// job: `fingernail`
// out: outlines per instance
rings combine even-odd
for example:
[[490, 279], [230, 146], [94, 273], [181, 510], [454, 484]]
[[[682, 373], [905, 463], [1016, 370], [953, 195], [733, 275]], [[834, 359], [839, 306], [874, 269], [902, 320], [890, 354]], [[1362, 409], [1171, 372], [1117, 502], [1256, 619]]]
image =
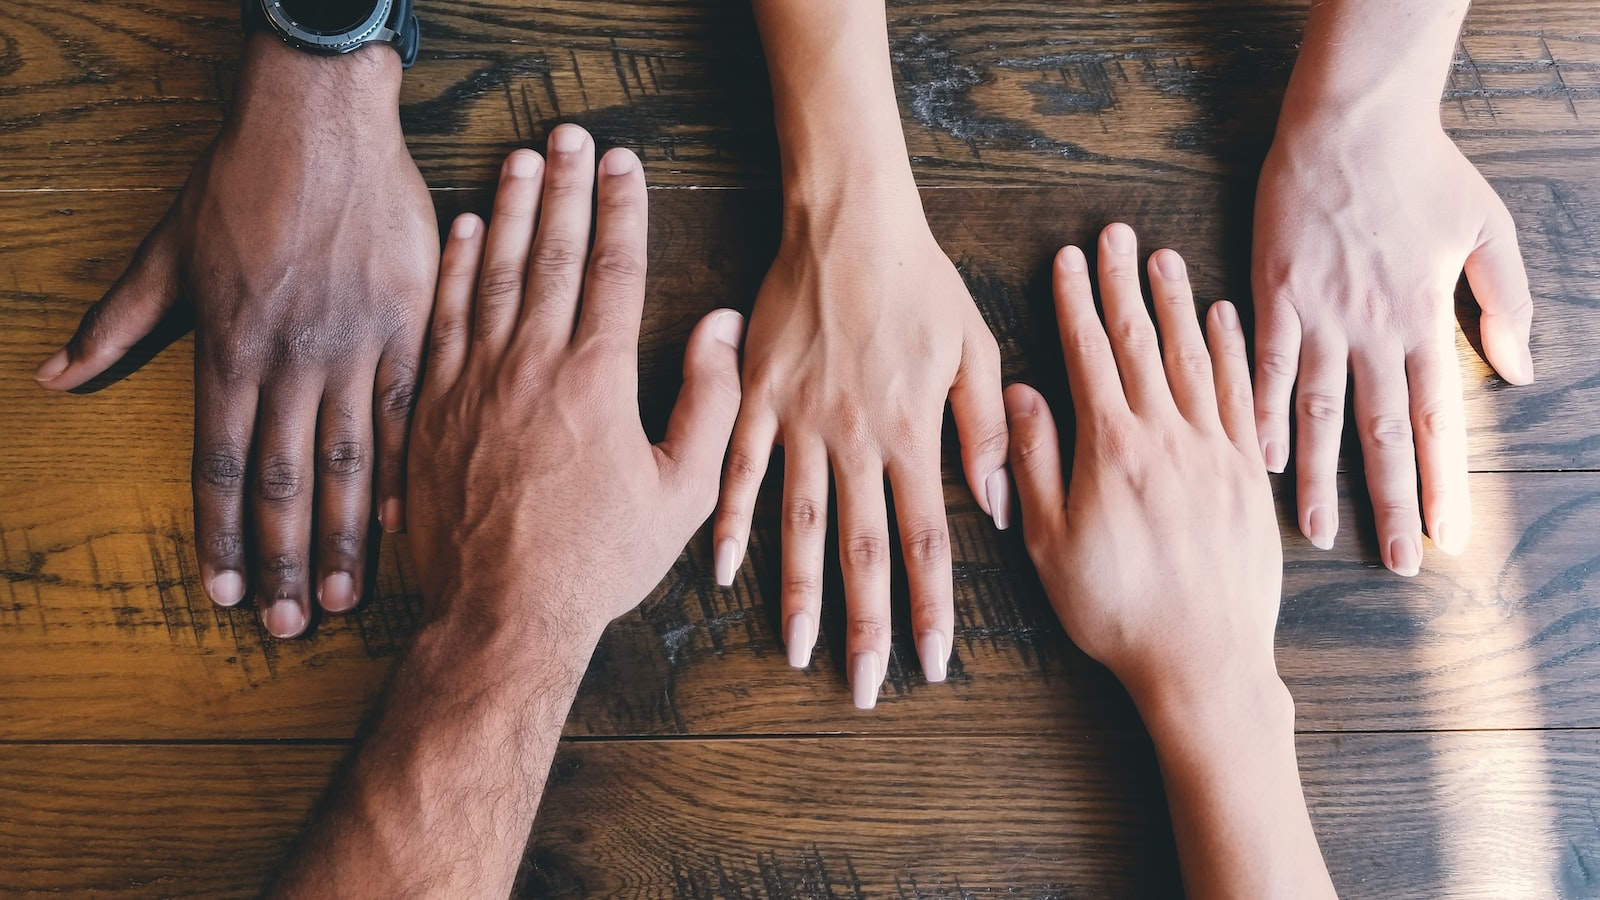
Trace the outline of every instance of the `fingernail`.
[[871, 709], [875, 706], [883, 674], [878, 654], [872, 650], [855, 654], [851, 661], [851, 682], [854, 704], [859, 709]]
[[949, 652], [947, 643], [942, 633], [933, 629], [924, 633], [918, 638], [917, 647], [922, 667], [926, 680], [931, 683], [943, 682], [947, 675], [947, 667]]
[[1420, 571], [1421, 551], [1418, 543], [1414, 537], [1403, 537], [1392, 540], [1389, 545], [1390, 567], [1395, 573], [1406, 577], [1415, 576]]
[[985, 484], [986, 496], [991, 516], [997, 530], [1005, 531], [1009, 525], [1010, 490], [1008, 477], [1003, 467], [989, 474]]
[[1003, 396], [1009, 417], [1014, 419], [1033, 415], [1037, 410], [1037, 396], [1033, 390], [1008, 390]]
[[717, 340], [736, 349], [740, 348], [744, 327], [744, 319], [739, 313], [732, 311], [721, 312], [713, 325], [713, 333]]
[[328, 612], [341, 613], [354, 608], [358, 599], [351, 574], [343, 572], [334, 572], [325, 577], [319, 589], [319, 603]]
[[292, 600], [280, 600], [268, 608], [263, 617], [264, 623], [271, 634], [281, 639], [289, 639], [295, 637], [303, 630], [305, 620], [298, 603]]
[[1073, 272], [1083, 272], [1087, 270], [1086, 259], [1081, 249], [1074, 245], [1069, 245], [1062, 250], [1062, 261], [1066, 270]]
[[631, 151], [624, 148], [617, 148], [608, 152], [602, 160], [602, 169], [605, 174], [615, 176], [626, 174], [635, 169], [636, 157]]
[[1315, 507], [1308, 513], [1308, 532], [1307, 536], [1313, 545], [1322, 550], [1327, 550], [1332, 547], [1337, 526], [1334, 511], [1321, 507]]
[[403, 507], [401, 501], [397, 498], [389, 498], [382, 503], [379, 513], [379, 521], [385, 532], [392, 534], [397, 533], [403, 528]]
[[583, 147], [585, 137], [585, 133], [580, 127], [569, 125], [558, 126], [551, 134], [550, 141], [551, 149], [557, 152], [566, 153], [575, 152]]
[[816, 637], [816, 626], [812, 616], [805, 612], [797, 612], [790, 615], [786, 623], [784, 637], [789, 663], [794, 668], [803, 669], [808, 667]]
[[717, 584], [722, 587], [732, 587], [734, 575], [739, 563], [739, 544], [734, 538], [725, 538], [718, 543], [715, 551], [714, 568], [715, 579]]
[[220, 606], [230, 608], [235, 606], [242, 601], [244, 593], [244, 583], [242, 577], [238, 572], [230, 571], [222, 571], [213, 575], [207, 585], [207, 592], [214, 603]]
[[1156, 256], [1158, 270], [1164, 278], [1171, 280], [1183, 279], [1186, 275], [1186, 266], [1184, 261], [1178, 253], [1169, 249], [1162, 249]]
[[475, 235], [477, 231], [477, 220], [475, 216], [463, 215], [456, 218], [452, 227], [452, 236], [458, 239], [467, 239]]
[[1236, 330], [1240, 328], [1240, 323], [1236, 309], [1230, 301], [1218, 301], [1217, 306], [1217, 317], [1219, 325], [1223, 328], [1229, 330]]
[[538, 171], [537, 157], [531, 152], [518, 151], [511, 154], [508, 158], [508, 171], [510, 175], [520, 178], [532, 178]]
[[39, 366], [34, 374], [35, 379], [40, 382], [47, 382], [59, 376], [69, 364], [70, 358], [66, 349], [60, 349]]
[[1114, 223], [1105, 228], [1106, 246], [1112, 251], [1121, 254], [1130, 253], [1134, 251], [1136, 244], [1136, 239], [1133, 231], [1130, 226], [1122, 223]]
[[1274, 473], [1283, 473], [1287, 462], [1287, 452], [1284, 445], [1277, 441], [1268, 441], [1263, 448], [1263, 457], [1267, 470]]

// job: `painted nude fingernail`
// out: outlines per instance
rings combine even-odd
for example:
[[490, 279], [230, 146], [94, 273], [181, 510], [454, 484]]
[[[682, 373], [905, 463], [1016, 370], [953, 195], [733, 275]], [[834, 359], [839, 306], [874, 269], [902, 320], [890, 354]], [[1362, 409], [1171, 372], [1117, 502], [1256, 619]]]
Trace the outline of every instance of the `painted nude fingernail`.
[[35, 379], [40, 382], [48, 382], [60, 375], [66, 368], [70, 360], [67, 350], [61, 349], [52, 355], [37, 368], [34, 374]]
[[219, 606], [232, 608], [242, 601], [244, 593], [244, 584], [242, 576], [238, 572], [230, 571], [221, 571], [212, 576], [207, 585], [207, 592], [213, 602]]
[[991, 516], [997, 529], [1003, 531], [1009, 527], [1010, 501], [1010, 491], [1009, 480], [1005, 468], [1000, 468], [989, 474], [985, 484], [986, 496]]
[[814, 619], [809, 613], [801, 611], [791, 614], [786, 622], [784, 638], [789, 664], [795, 668], [803, 669], [808, 668], [817, 634], [817, 627]]
[[280, 600], [268, 608], [263, 616], [263, 620], [269, 632], [279, 639], [289, 639], [298, 635], [304, 628], [305, 620], [298, 603], [291, 600]]
[[713, 324], [713, 333], [718, 341], [736, 349], [740, 347], [744, 329], [744, 319], [739, 313], [732, 311], [724, 311], [718, 315], [717, 319]]
[[1269, 441], [1264, 445], [1263, 452], [1264, 463], [1269, 472], [1276, 473], [1282, 473], [1286, 467], [1287, 459], [1287, 452], [1284, 445], [1277, 441]]
[[918, 639], [917, 647], [921, 664], [926, 680], [931, 683], [943, 682], [946, 678], [949, 652], [948, 645], [942, 633], [934, 629], [923, 633]]
[[1406, 577], [1415, 576], [1420, 571], [1421, 551], [1417, 541], [1411, 537], [1395, 538], [1389, 545], [1390, 567], [1395, 573]]
[[1323, 507], [1316, 507], [1310, 511], [1307, 518], [1308, 529], [1308, 538], [1315, 547], [1326, 551], [1332, 547], [1337, 527], [1337, 521], [1333, 511]]
[[325, 577], [319, 589], [319, 603], [326, 611], [337, 613], [345, 612], [355, 607], [358, 597], [351, 574], [343, 572], [334, 572]]
[[850, 675], [854, 704], [860, 710], [872, 709], [875, 705], [883, 676], [882, 665], [878, 654], [873, 651], [865, 651], [856, 654], [851, 660]]
[[722, 587], [731, 587], [739, 561], [739, 546], [737, 541], [731, 538], [724, 538], [718, 543], [715, 551], [714, 572], [716, 583]]
[[389, 498], [382, 503], [379, 513], [379, 521], [385, 532], [392, 534], [397, 533], [403, 528], [403, 507], [401, 501], [397, 498]]

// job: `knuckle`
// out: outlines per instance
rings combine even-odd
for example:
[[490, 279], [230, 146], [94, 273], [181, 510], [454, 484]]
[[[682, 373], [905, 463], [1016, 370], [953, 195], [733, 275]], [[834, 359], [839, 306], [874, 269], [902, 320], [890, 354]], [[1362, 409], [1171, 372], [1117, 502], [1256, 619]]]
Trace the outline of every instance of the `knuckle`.
[[1378, 450], [1387, 451], [1409, 450], [1412, 444], [1412, 427], [1408, 417], [1400, 415], [1378, 415], [1367, 420], [1367, 432], [1373, 447]]
[[347, 559], [355, 557], [360, 551], [363, 541], [363, 536], [358, 530], [347, 528], [331, 530], [323, 536], [322, 545], [324, 558]]
[[454, 346], [464, 342], [470, 333], [469, 321], [465, 316], [448, 315], [435, 318], [432, 327], [432, 338], [435, 346]]
[[854, 570], [868, 573], [880, 571], [888, 564], [889, 554], [887, 541], [882, 535], [866, 533], [853, 535], [845, 541], [844, 551], [847, 564]]
[[740, 448], [730, 451], [726, 465], [727, 476], [730, 481], [742, 484], [761, 480], [765, 474], [765, 466], [752, 454]]
[[1154, 331], [1148, 320], [1135, 316], [1119, 322], [1112, 326], [1112, 332], [1120, 346], [1133, 350], [1142, 350], [1152, 345], [1155, 339]]
[[973, 453], [981, 457], [993, 457], [1003, 459], [1008, 451], [1010, 443], [1010, 433], [1003, 420], [993, 424], [977, 438], [967, 443]]
[[600, 284], [616, 286], [622, 285], [631, 286], [641, 281], [645, 270], [644, 262], [637, 254], [628, 249], [613, 246], [598, 249], [590, 263], [592, 280]]
[[814, 534], [825, 527], [825, 512], [822, 504], [810, 498], [799, 497], [787, 499], [783, 512], [785, 525], [791, 532], [799, 534]]
[[1128, 428], [1113, 425], [1100, 429], [1094, 444], [1096, 455], [1100, 460], [1116, 470], [1126, 473], [1136, 473], [1143, 468], [1140, 441]]
[[933, 525], [913, 527], [904, 538], [904, 547], [907, 559], [917, 564], [928, 566], [942, 563], [949, 558], [949, 539], [945, 528]]
[[407, 361], [394, 364], [387, 383], [380, 392], [379, 405], [384, 416], [392, 421], [403, 423], [409, 419], [417, 398], [417, 369], [414, 363]]
[[852, 615], [848, 625], [847, 643], [854, 646], [869, 647], [888, 641], [891, 635], [891, 628], [889, 622], [876, 616], [868, 615]]
[[200, 457], [195, 468], [198, 481], [213, 491], [233, 493], [240, 491], [246, 472], [246, 465], [243, 454], [230, 450], [208, 452]]
[[520, 299], [523, 279], [521, 272], [514, 267], [501, 264], [497, 264], [486, 268], [479, 282], [478, 297], [480, 301], [498, 305]]
[[583, 249], [575, 242], [565, 238], [549, 237], [538, 242], [533, 249], [533, 265], [536, 270], [544, 271], [555, 270], [568, 270], [581, 267], [584, 256]]
[[1331, 425], [1342, 424], [1344, 417], [1344, 404], [1342, 398], [1323, 391], [1302, 389], [1299, 395], [1299, 412], [1304, 419], [1310, 422], [1323, 425]]
[[241, 555], [243, 547], [243, 536], [239, 530], [223, 529], [205, 534], [201, 540], [209, 559], [215, 563], [234, 561]]
[[809, 571], [788, 573], [784, 575], [782, 583], [782, 592], [784, 596], [796, 598], [809, 598], [820, 594], [820, 581], [816, 574]]
[[307, 480], [302, 466], [295, 461], [279, 457], [269, 457], [263, 461], [257, 479], [257, 494], [261, 500], [273, 503], [282, 503], [292, 501], [300, 497], [304, 492]]
[[1193, 377], [1205, 377], [1211, 375], [1211, 363], [1209, 355], [1205, 352], [1196, 348], [1187, 347], [1175, 351], [1173, 355], [1174, 363], [1179, 372]]
[[1017, 466], [1026, 471], [1038, 471], [1047, 465], [1047, 461], [1050, 456], [1049, 450], [1053, 449], [1047, 442], [1039, 440], [1013, 442], [1011, 449]]
[[1462, 430], [1459, 421], [1446, 407], [1435, 405], [1428, 405], [1419, 412], [1416, 425], [1423, 435], [1432, 438], [1456, 437]]
[[1294, 356], [1277, 349], [1258, 348], [1256, 359], [1258, 375], [1275, 377], [1285, 379], [1292, 379], [1297, 372], [1298, 362]]
[[297, 583], [303, 580], [306, 573], [306, 565], [304, 555], [296, 553], [282, 553], [267, 556], [260, 561], [260, 571], [263, 579], [279, 583]]
[[364, 445], [358, 441], [348, 440], [339, 440], [325, 446], [321, 454], [321, 461], [323, 469], [327, 474], [345, 477], [357, 475], [365, 471], [367, 464], [367, 457]]

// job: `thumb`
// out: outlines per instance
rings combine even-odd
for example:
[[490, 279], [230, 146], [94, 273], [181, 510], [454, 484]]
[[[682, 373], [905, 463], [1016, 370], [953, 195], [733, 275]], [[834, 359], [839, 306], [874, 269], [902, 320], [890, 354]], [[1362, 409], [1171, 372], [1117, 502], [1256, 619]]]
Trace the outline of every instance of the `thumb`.
[[1518, 246], [1514, 222], [1503, 204], [1495, 197], [1493, 212], [1483, 230], [1478, 246], [1467, 259], [1465, 269], [1469, 284], [1482, 310], [1480, 325], [1484, 350], [1489, 362], [1504, 379], [1514, 384], [1529, 384], [1534, 378], [1529, 342], [1532, 316], [1532, 300], [1526, 271]]
[[703, 318], [690, 336], [685, 352], [683, 385], [667, 426], [665, 438], [655, 449], [669, 461], [669, 477], [686, 496], [685, 500], [698, 508], [702, 504], [708, 513], [714, 505], [725, 453], [740, 407], [739, 351], [744, 329], [744, 319], [736, 310], [715, 310]]
[[103, 298], [88, 310], [68, 344], [43, 362], [35, 372], [35, 379], [47, 389], [61, 391], [71, 390], [101, 374], [154, 329], [177, 301], [177, 257], [170, 211], [141, 244], [130, 266]]
[[1066, 494], [1061, 462], [1059, 435], [1052, 414], [1042, 396], [1033, 387], [1018, 383], [1007, 388], [1004, 396], [1005, 408], [1010, 430], [1010, 461], [1021, 503], [1024, 534], [1031, 540], [1060, 522], [1065, 510]]

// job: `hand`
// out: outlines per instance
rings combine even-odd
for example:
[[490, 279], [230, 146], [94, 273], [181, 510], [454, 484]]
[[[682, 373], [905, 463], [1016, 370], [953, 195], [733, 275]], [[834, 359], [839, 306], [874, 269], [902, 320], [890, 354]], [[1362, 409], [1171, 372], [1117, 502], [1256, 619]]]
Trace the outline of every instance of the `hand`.
[[1528, 342], [1533, 306], [1511, 216], [1489, 185], [1434, 122], [1365, 128], [1349, 122], [1291, 118], [1282, 127], [1262, 172], [1256, 209], [1253, 282], [1257, 308], [1256, 418], [1267, 468], [1282, 472], [1288, 459], [1291, 392], [1298, 430], [1297, 485], [1300, 529], [1315, 546], [1330, 548], [1339, 526], [1335, 480], [1344, 416], [1347, 372], [1353, 374], [1355, 417], [1384, 565], [1404, 576], [1418, 573], [1422, 556], [1417, 484], [1420, 465], [1422, 506], [1434, 545], [1452, 555], [1465, 549], [1471, 527], [1462, 385], [1455, 349], [1454, 289], [1463, 267], [1482, 310], [1481, 329], [1487, 358], [1507, 381], [1523, 385], [1534, 378]]
[[443, 256], [425, 380], [419, 400], [409, 463], [409, 541], [424, 593], [439, 617], [456, 610], [497, 627], [558, 622], [566, 633], [594, 636], [649, 593], [714, 506], [722, 459], [739, 405], [737, 357], [743, 322], [735, 311], [713, 311], [696, 328], [686, 350], [682, 393], [662, 444], [651, 446], [642, 428], [637, 403], [638, 334], [645, 295], [647, 204], [644, 174], [632, 152], [612, 149], [599, 164], [597, 217], [591, 214], [596, 182], [593, 142], [582, 128], [564, 124], [550, 134], [548, 166], [535, 152], [519, 150], [507, 158], [489, 232], [470, 214], [456, 219]]
[[1278, 685], [1272, 644], [1281, 588], [1281, 551], [1269, 484], [1260, 464], [1253, 421], [1248, 366], [1237, 312], [1226, 300], [1213, 305], [1208, 316], [1209, 343], [1200, 334], [1184, 262], [1173, 250], [1159, 250], [1150, 260], [1149, 277], [1160, 327], [1160, 348], [1141, 295], [1135, 237], [1128, 225], [1112, 224], [1100, 235], [1099, 277], [1106, 327], [1097, 317], [1084, 255], [1068, 246], [1056, 258], [1054, 275], [1056, 307], [1077, 425], [1070, 489], [1064, 489], [1058, 433], [1047, 405], [1033, 388], [1014, 384], [1006, 393], [1013, 470], [1019, 491], [1025, 540], [1052, 603], [1069, 635], [1084, 651], [1112, 670], [1143, 709], [1157, 694], [1208, 697]]
[[129, 270], [88, 313], [69, 344], [41, 365], [35, 377], [48, 389], [69, 391], [106, 370], [181, 302], [192, 303], [196, 322], [193, 484], [201, 581], [214, 602], [227, 608], [242, 602], [251, 580], [266, 629], [282, 639], [300, 634], [309, 623], [312, 586], [328, 612], [353, 610], [362, 593], [375, 489], [386, 529], [401, 528], [406, 433], [437, 261], [437, 226], [426, 185], [408, 154], [398, 120], [399, 58], [388, 48], [372, 47], [342, 58], [311, 57], [262, 35], [248, 45], [236, 113], [199, 161], [185, 188], [140, 248]]
[[848, 608], [847, 657], [855, 704], [870, 709], [887, 670], [890, 633], [890, 544], [884, 489], [885, 474], [892, 487], [911, 596], [912, 623], [924, 673], [930, 682], [944, 679], [954, 625], [951, 560], [941, 475], [940, 439], [947, 396], [962, 440], [965, 475], [980, 505], [1002, 529], [1007, 523], [1010, 488], [1004, 469], [1006, 436], [997, 345], [955, 269], [930, 235], [914, 190], [878, 205], [857, 194], [852, 202], [812, 209], [790, 209], [781, 248], [757, 298], [744, 364], [745, 401], [734, 436], [714, 530], [717, 581], [729, 586], [749, 539], [752, 509], [774, 442], [784, 446], [785, 480], [781, 531], [783, 632], [791, 666], [806, 667], [817, 639], [831, 470], [837, 488], [840, 556]]

